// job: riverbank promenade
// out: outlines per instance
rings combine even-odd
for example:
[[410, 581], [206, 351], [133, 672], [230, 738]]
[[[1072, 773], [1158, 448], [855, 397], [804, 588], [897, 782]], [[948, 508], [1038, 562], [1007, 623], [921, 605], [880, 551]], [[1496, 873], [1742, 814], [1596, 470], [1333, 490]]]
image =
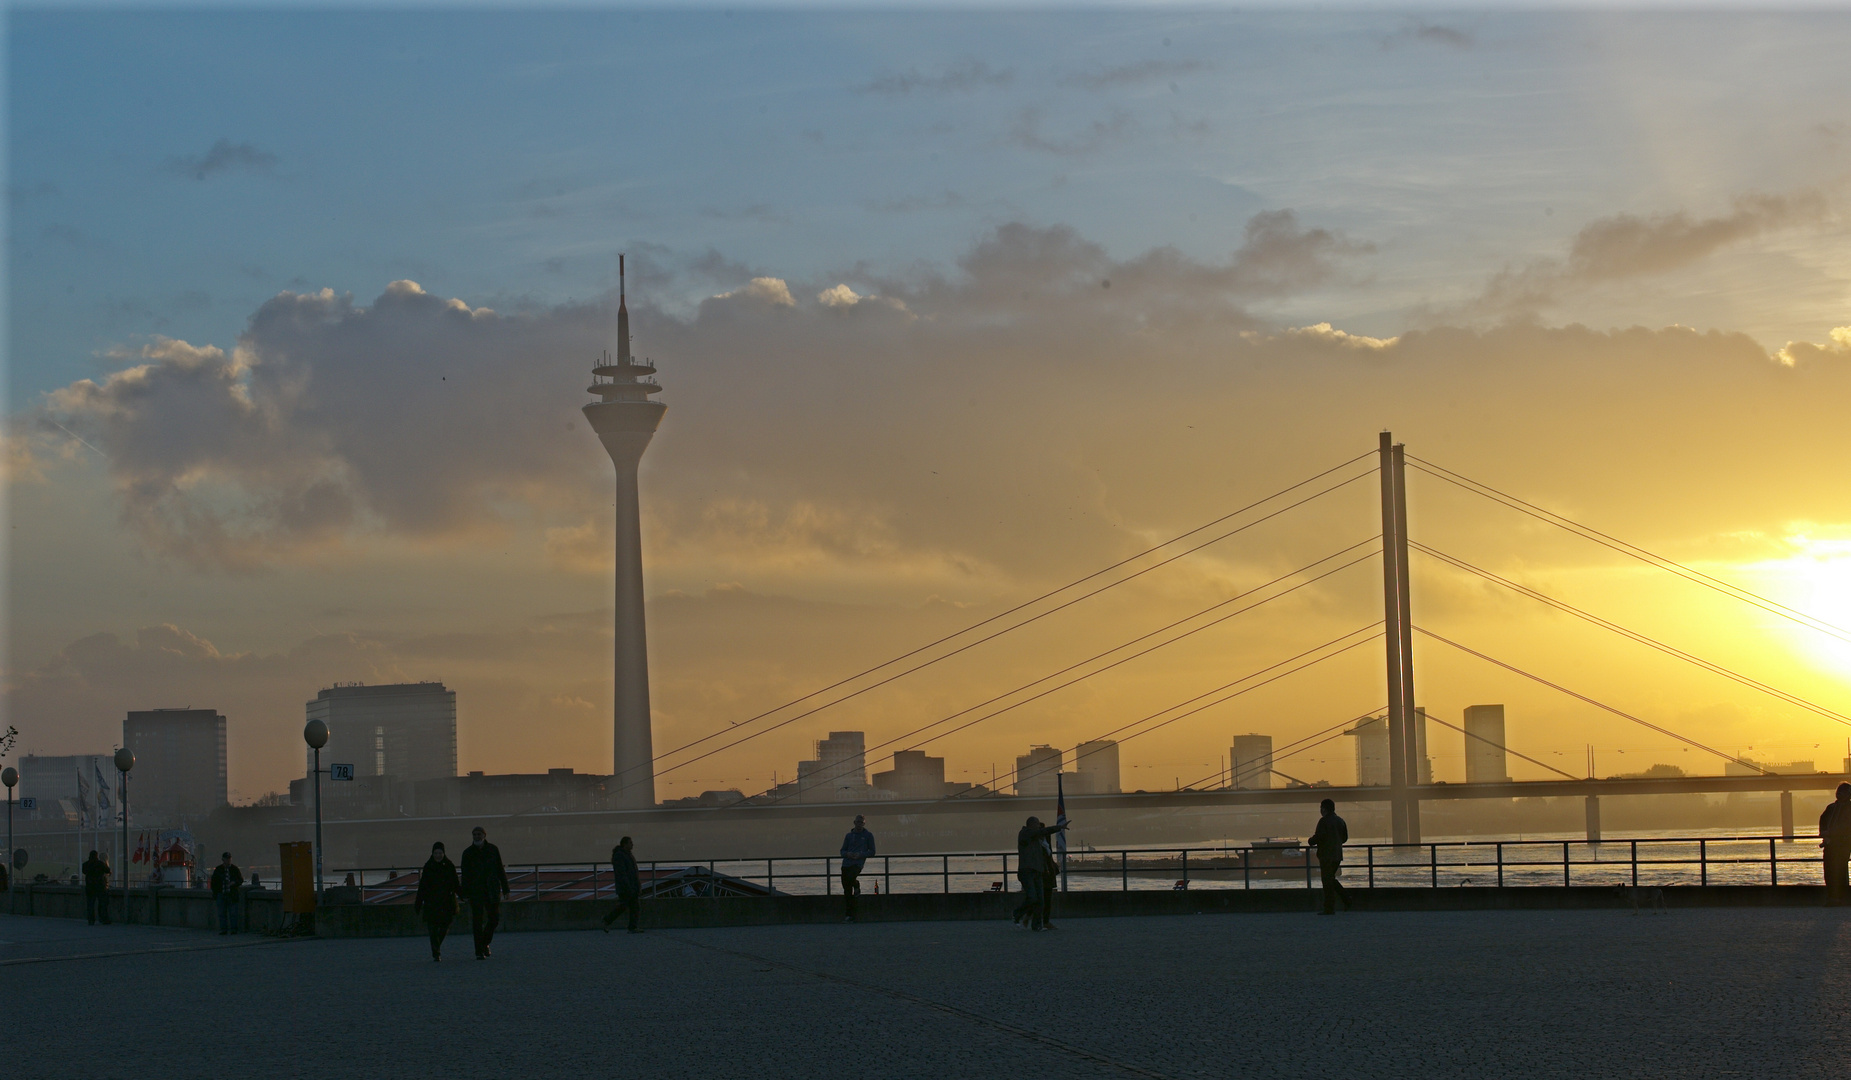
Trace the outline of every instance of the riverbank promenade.
[[0, 1000], [6, 1001], [9, 1074], [28, 1077], [365, 1076], [407, 1071], [462, 1080], [481, 1077], [1056, 1077], [1838, 1077], [1851, 1055], [1851, 908], [1630, 911], [1497, 911], [1226, 915], [1069, 919], [1051, 933], [1031, 934], [1004, 922], [921, 922], [660, 930], [637, 935], [572, 932], [501, 934], [490, 961], [472, 961], [466, 921], [436, 964], [419, 938], [272, 941], [259, 936], [0, 916]]

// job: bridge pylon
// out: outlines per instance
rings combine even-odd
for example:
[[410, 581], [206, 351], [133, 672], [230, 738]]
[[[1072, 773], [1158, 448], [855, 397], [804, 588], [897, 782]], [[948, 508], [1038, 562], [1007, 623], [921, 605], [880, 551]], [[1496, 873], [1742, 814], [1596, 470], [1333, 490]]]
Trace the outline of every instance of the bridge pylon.
[[1391, 840], [1398, 845], [1421, 843], [1419, 800], [1408, 790], [1419, 783], [1417, 771], [1420, 760], [1412, 653], [1404, 446], [1393, 441], [1392, 432], [1382, 431], [1379, 438], [1383, 543], [1385, 676], [1388, 703]]

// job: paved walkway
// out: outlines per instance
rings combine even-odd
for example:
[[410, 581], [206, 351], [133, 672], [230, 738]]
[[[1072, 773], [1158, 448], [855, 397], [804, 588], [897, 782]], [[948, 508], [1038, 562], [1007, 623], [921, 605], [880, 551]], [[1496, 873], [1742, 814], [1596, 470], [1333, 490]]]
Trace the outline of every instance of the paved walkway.
[[[270, 942], [205, 933], [0, 917], [0, 989], [11, 1074], [32, 1077], [356, 1076], [403, 1069], [449, 1078], [607, 1075], [678, 1077], [1258, 1077], [1839, 1077], [1851, 1070], [1851, 915], [1843, 911], [1734, 909], [1649, 915], [1607, 912], [1492, 912], [1213, 916], [1068, 920], [1055, 933], [1029, 934], [1002, 923], [908, 923], [657, 931], [638, 936], [572, 932], [502, 936], [490, 962], [471, 961], [467, 932], [433, 965], [420, 939]], [[156, 1043], [159, 1054], [122, 1050]]]

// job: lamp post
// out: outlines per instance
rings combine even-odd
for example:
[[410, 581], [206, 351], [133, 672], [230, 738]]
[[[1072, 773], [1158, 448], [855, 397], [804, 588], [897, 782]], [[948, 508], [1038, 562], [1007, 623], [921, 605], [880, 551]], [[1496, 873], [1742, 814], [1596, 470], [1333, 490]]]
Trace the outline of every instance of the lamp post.
[[119, 800], [122, 824], [121, 835], [121, 860], [119, 864], [123, 885], [124, 897], [123, 920], [126, 925], [130, 920], [129, 883], [129, 857], [128, 840], [129, 822], [128, 775], [137, 760], [133, 751], [123, 746], [114, 753], [114, 763], [120, 774]]
[[0, 773], [0, 780], [7, 789], [7, 835], [6, 866], [9, 900], [14, 889], [15, 868], [13, 864], [14, 845], [12, 816], [14, 796], [14, 789], [18, 781], [18, 772], [13, 766], [6, 766]]
[[312, 719], [305, 725], [304, 740], [313, 749], [313, 764], [315, 819], [314, 848], [315, 876], [315, 894], [319, 905], [323, 879], [323, 851], [320, 777], [322, 771], [319, 757], [320, 751], [328, 742], [330, 732], [325, 722], [319, 719]]

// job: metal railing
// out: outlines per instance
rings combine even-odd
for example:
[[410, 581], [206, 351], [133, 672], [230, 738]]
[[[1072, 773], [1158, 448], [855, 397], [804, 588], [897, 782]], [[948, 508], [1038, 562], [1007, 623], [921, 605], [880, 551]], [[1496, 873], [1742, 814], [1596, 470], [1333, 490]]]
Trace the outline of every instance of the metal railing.
[[[1351, 887], [1514, 887], [1754, 884], [1820, 884], [1824, 865], [1816, 839], [1769, 836], [1727, 836], [1583, 840], [1446, 841], [1415, 844], [1349, 844], [1344, 851], [1343, 880]], [[1315, 852], [1302, 846], [1228, 846], [1090, 850], [1069, 854], [1064, 877], [1067, 891], [1319, 888], [1319, 868]], [[664, 860], [640, 863], [644, 895], [709, 897], [764, 892], [805, 895], [836, 895], [840, 888], [840, 858], [799, 856], [761, 859]], [[871, 856], [857, 879], [863, 893], [1014, 892], [1017, 855], [1009, 851]], [[512, 900], [615, 899], [610, 862], [517, 865], [508, 867]], [[364, 903], [411, 902], [416, 888], [415, 870], [359, 868], [329, 874], [331, 887], [351, 877]]]

